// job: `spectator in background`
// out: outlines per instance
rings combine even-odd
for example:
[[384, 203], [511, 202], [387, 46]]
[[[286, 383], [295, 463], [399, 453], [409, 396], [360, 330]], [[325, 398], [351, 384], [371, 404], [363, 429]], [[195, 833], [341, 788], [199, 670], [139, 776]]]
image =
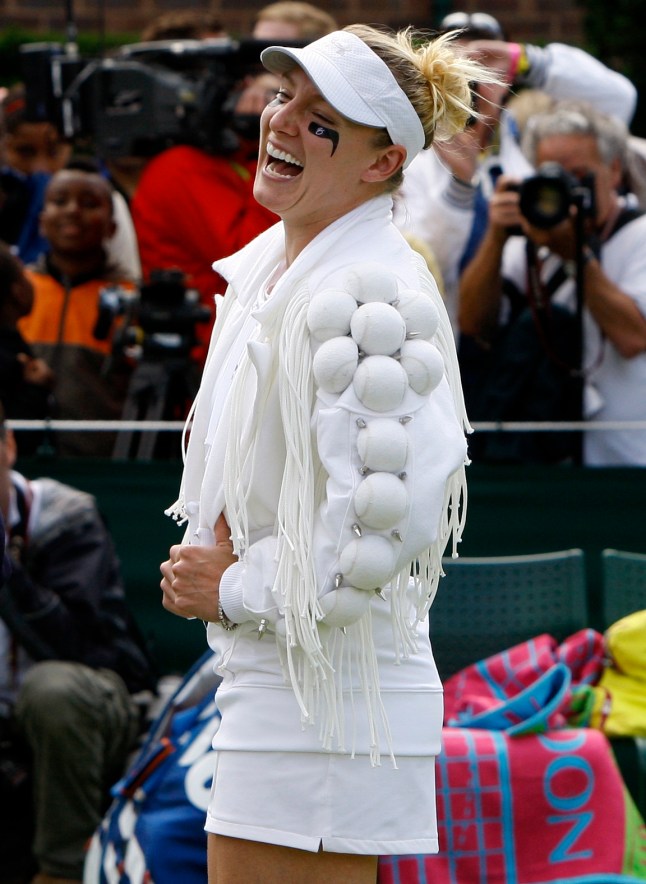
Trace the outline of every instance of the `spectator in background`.
[[[626, 163], [624, 179], [620, 186], [620, 191], [631, 199], [635, 200], [640, 209], [646, 210], [646, 139], [628, 133]], [[525, 127], [535, 114], [549, 111], [556, 105], [557, 101], [543, 91], [529, 88], [525, 88], [510, 97], [505, 109], [512, 117], [517, 128], [519, 142], [522, 142], [522, 138]]]
[[[198, 289], [202, 301], [214, 314], [213, 295], [224, 290], [224, 282], [211, 268], [215, 260], [236, 251], [277, 221], [276, 216], [255, 201], [252, 190], [257, 160], [260, 112], [275, 95], [279, 79], [259, 68], [234, 90], [235, 109], [224, 114], [229, 144], [208, 150], [188, 145], [175, 146], [158, 155], [148, 163], [133, 198], [132, 209], [140, 250], [144, 279], [148, 278], [152, 270], [178, 268], [185, 272], [189, 286]], [[327, 14], [309, 4], [285, 2], [276, 5], [284, 18], [271, 18], [272, 34], [278, 36], [277, 24], [283, 22], [282, 38], [307, 40], [324, 35], [334, 29], [334, 22]], [[200, 327], [204, 357], [212, 323]], [[252, 34], [254, 39], [267, 32], [265, 24]], [[262, 25], [262, 10], [257, 27]]]
[[[480, 364], [480, 385], [471, 407], [472, 419], [514, 420], [537, 418], [554, 383], [546, 386], [545, 369], [557, 369], [555, 395], [581, 371], [586, 382], [574, 417], [621, 421], [646, 420], [646, 216], [618, 192], [624, 178], [627, 132], [623, 124], [583, 103], [561, 102], [545, 113], [534, 115], [526, 126], [522, 144], [531, 167], [552, 161], [573, 178], [571, 187], [588, 188], [594, 198], [568, 204], [564, 217], [548, 224], [521, 208], [517, 179], [502, 175], [490, 200], [488, 225], [475, 255], [466, 267], [460, 282], [459, 329], [480, 347], [485, 357]], [[589, 466], [646, 465], [646, 434], [643, 430], [615, 429], [584, 432], [582, 461]], [[487, 445], [482, 456], [489, 459], [536, 460], [536, 452], [526, 447], [531, 434], [520, 433], [520, 441], [509, 438]], [[523, 376], [529, 351], [528, 334], [535, 328], [534, 339], [545, 356], [538, 383]], [[565, 311], [575, 318], [573, 331], [565, 337], [571, 352], [557, 344], [559, 329], [554, 323]], [[577, 280], [581, 282], [582, 319], [577, 318]], [[509, 342], [523, 340], [525, 350], [510, 351]], [[582, 354], [576, 353], [578, 333], [582, 333]], [[500, 381], [505, 379], [504, 397]], [[502, 411], [492, 412], [494, 403]]]
[[[28, 119], [26, 96], [23, 85], [18, 85], [9, 90], [3, 102], [0, 121], [0, 240], [13, 246], [24, 264], [35, 262], [47, 249], [48, 244], [40, 229], [40, 214], [43, 208], [44, 193], [51, 175], [67, 165], [72, 155], [73, 147], [61, 134], [53, 122]], [[106, 250], [118, 257], [136, 279], [142, 274], [134, 228], [125, 198], [116, 189], [113, 195], [115, 222], [114, 234], [106, 241]]]
[[44, 190], [51, 174], [64, 166], [71, 154], [71, 147], [52, 122], [28, 120], [26, 113], [26, 100], [24, 86], [18, 85], [9, 90], [2, 102], [0, 121], [0, 240], [14, 246], [19, 256], [25, 263], [35, 260], [47, 247], [39, 229], [39, 216], [42, 209]]
[[507, 98], [515, 90], [529, 87], [539, 89], [555, 100], [572, 99], [588, 100], [600, 111], [610, 114], [628, 126], [634, 112], [637, 96], [635, 86], [626, 78], [576, 47], [554, 42], [543, 47], [509, 41], [495, 18], [484, 13], [455, 12], [445, 17], [438, 28], [442, 32], [455, 32], [458, 42], [476, 59], [498, 73], [503, 84], [499, 87], [479, 86], [475, 96], [476, 107], [484, 116], [456, 138], [453, 143], [422, 152], [407, 171], [395, 214], [397, 226], [426, 242], [437, 257], [444, 278], [448, 310], [457, 336], [457, 303], [461, 266], [473, 253], [486, 222], [487, 202], [498, 174], [503, 171], [520, 179], [533, 171], [520, 148], [515, 119], [506, 109]]
[[[22, 263], [6, 244], [0, 243], [0, 401], [8, 418], [41, 420], [49, 416], [52, 405], [50, 401], [54, 380], [53, 370], [41, 359], [36, 357], [31, 347], [18, 329], [18, 321], [29, 314], [33, 306], [34, 292], [32, 283], [26, 274]], [[24, 455], [33, 454], [42, 441], [42, 434], [36, 431], [15, 434]]]
[[[108, 182], [95, 167], [82, 164], [82, 168], [67, 168], [56, 173], [47, 186], [44, 209], [41, 215], [41, 229], [49, 244], [49, 251], [27, 272], [35, 293], [34, 304], [30, 314], [19, 321], [19, 329], [31, 345], [36, 355], [44, 359], [55, 374], [56, 418], [73, 420], [118, 420], [122, 415], [132, 366], [121, 353], [112, 353], [113, 335], [119, 320], [109, 322], [99, 333], [98, 324], [101, 290], [118, 287], [125, 298], [135, 287], [127, 273], [106, 260], [105, 242], [114, 230], [112, 193]], [[56, 438], [60, 454], [110, 456], [115, 438], [111, 432], [63, 432]]]
[[327, 12], [306, 2], [298, 0], [280, 0], [264, 7], [258, 12], [252, 32], [254, 39], [270, 41], [277, 39], [284, 40], [311, 41], [333, 31], [337, 26], [333, 17]]
[[[100, 821], [109, 798], [108, 789], [118, 778], [140, 731], [141, 713], [135, 695], [148, 700], [155, 684], [151, 665], [126, 606], [124, 586], [112, 541], [92, 496], [46, 477], [30, 481], [13, 470], [17, 452], [13, 433], [5, 427], [0, 409], [0, 509], [8, 534], [11, 570], [0, 589], [0, 726], [21, 764], [27, 764], [33, 788], [33, 859], [37, 873], [31, 884], [70, 884], [81, 881], [86, 843]], [[11, 830], [16, 840], [2, 845], [3, 872], [14, 865], [16, 873], [28, 874], [30, 859], [12, 854], [31, 820], [18, 820], [8, 785], [0, 776], [4, 807], [3, 836]]]
[[63, 137], [53, 122], [29, 119], [26, 112], [26, 98], [24, 85], [18, 84], [9, 89], [2, 102], [2, 114], [5, 130], [3, 149], [3, 159], [8, 167], [26, 176], [38, 171], [51, 174], [64, 166], [71, 156], [71, 145]]
[[166, 40], [207, 39], [227, 37], [227, 33], [220, 19], [208, 10], [202, 9], [198, 10], [174, 10], [166, 12], [157, 17], [141, 31], [141, 41], [146, 42]]

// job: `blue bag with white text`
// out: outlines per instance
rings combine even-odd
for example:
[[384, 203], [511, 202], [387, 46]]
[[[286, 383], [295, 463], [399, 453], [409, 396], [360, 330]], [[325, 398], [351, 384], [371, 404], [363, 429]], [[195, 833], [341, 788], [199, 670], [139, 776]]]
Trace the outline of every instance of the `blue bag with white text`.
[[210, 795], [215, 755], [211, 743], [220, 721], [214, 698], [220, 677], [215, 674], [213, 653], [209, 649], [195, 664], [183, 679], [156, 719], [144, 744], [125, 775], [112, 790], [114, 800], [103, 821], [91, 840], [85, 864], [83, 884], [207, 884], [205, 817]]

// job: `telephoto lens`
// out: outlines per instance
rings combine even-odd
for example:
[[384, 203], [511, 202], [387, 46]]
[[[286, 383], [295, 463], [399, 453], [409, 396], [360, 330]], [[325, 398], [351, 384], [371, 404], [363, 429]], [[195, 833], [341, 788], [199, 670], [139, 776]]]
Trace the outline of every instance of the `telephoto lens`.
[[577, 205], [584, 214], [589, 216], [593, 215], [593, 182], [588, 180], [581, 181], [567, 172], [560, 164], [553, 162], [541, 164], [536, 175], [525, 180], [520, 187], [520, 209], [525, 218], [534, 226], [543, 229], [551, 228], [568, 218], [571, 205]]

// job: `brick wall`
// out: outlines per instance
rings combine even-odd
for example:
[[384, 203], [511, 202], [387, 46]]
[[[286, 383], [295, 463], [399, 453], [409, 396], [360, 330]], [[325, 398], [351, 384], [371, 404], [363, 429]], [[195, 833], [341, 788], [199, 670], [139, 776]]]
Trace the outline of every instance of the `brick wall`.
[[[458, 9], [487, 11], [497, 17], [511, 38], [536, 43], [560, 41], [578, 44], [582, 42], [582, 9], [578, 0], [490, 0], [485, 5], [466, 0], [462, 3], [449, 0], [329, 0], [322, 5], [343, 25], [358, 21], [377, 22], [399, 25], [408, 23], [420, 26], [433, 26], [445, 13]], [[208, 9], [218, 14], [226, 28], [234, 35], [247, 34], [253, 22], [255, 11], [264, 5], [264, 0], [102, 0], [74, 0], [74, 17], [79, 31], [96, 32], [100, 30], [99, 9], [105, 8], [105, 31], [137, 34], [141, 28], [161, 13], [177, 9]], [[0, 0], [0, 21], [3, 26], [14, 25], [31, 29], [65, 30], [65, 3], [48, 0]]]

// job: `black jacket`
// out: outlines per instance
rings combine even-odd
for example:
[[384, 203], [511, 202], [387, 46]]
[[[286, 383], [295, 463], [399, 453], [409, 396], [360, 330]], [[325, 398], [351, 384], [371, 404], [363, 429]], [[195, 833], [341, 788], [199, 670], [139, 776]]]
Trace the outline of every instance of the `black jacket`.
[[44, 477], [31, 483], [39, 500], [35, 519], [29, 515], [29, 494], [24, 493], [22, 483], [15, 482], [21, 519], [19, 524], [11, 529], [10, 549], [13, 565], [11, 573], [0, 591], [0, 614], [17, 640], [35, 661], [55, 659], [81, 662], [93, 668], [108, 668], [120, 674], [131, 692], [154, 688], [155, 679], [152, 665], [126, 604], [124, 584], [113, 543], [92, 495]]

